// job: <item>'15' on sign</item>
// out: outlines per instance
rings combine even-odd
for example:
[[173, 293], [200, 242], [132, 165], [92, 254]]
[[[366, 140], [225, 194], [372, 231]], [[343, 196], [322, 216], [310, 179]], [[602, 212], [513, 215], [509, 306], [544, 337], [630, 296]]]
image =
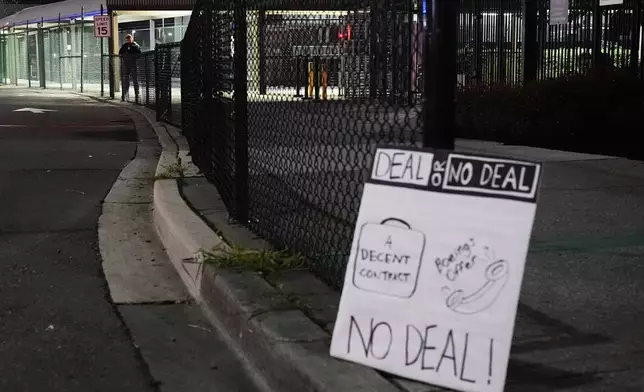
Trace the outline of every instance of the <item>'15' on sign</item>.
[[111, 37], [111, 29], [110, 18], [107, 14], [103, 16], [94, 16], [94, 29], [95, 37]]

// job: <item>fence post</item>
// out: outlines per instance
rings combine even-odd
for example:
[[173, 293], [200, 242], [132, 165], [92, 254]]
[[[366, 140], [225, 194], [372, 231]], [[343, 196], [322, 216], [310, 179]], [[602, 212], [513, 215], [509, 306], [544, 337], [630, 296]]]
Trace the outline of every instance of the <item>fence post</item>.
[[248, 222], [249, 215], [248, 172], [249, 171], [247, 112], [248, 101], [247, 96], [247, 45], [246, 0], [239, 0], [234, 2], [235, 6], [234, 14], [235, 18], [235, 51], [234, 56], [235, 72], [234, 76], [235, 92], [234, 102], [235, 118], [235, 194], [237, 202], [235, 218], [239, 223], [244, 224]]
[[410, 108], [414, 106], [413, 97], [414, 92], [416, 89], [414, 79], [414, 68], [416, 64], [414, 60], [418, 53], [418, 49], [414, 47], [414, 24], [413, 20], [414, 14], [414, 8], [413, 4], [418, 4], [418, 0], [414, 2], [409, 2], [407, 5], [408, 18], [407, 23], [407, 44], [409, 56], [406, 79], [407, 89], [407, 104]]
[[[187, 54], [184, 46], [186, 41], [182, 40], [179, 45], [180, 71], [180, 77], [183, 87], [183, 82], [188, 80], [187, 75], [188, 70], [185, 59]], [[180, 92], [181, 96], [181, 124], [183, 125], [187, 124], [186, 118], [187, 110], [188, 94], [186, 88], [181, 88]]]
[[300, 90], [301, 86], [300, 87], [301, 77], [300, 73], [301, 69], [302, 57], [299, 53], [296, 57], [296, 63], [294, 73], [295, 81], [296, 93], [293, 97], [301, 98]]
[[258, 23], [258, 36], [259, 40], [258, 45], [259, 63], [258, 61], [259, 73], [259, 93], [264, 96], [267, 92], [266, 71], [266, 55], [265, 36], [264, 31], [265, 29], [266, 11], [263, 7], [259, 9], [259, 14], [257, 19]]
[[[110, 98], [114, 99], [116, 93], [121, 92], [121, 85], [122, 77], [120, 67], [120, 58], [118, 54], [119, 50], [118, 21], [118, 13], [108, 7], [107, 13], [110, 17], [111, 29], [112, 33], [108, 40], [108, 52], [110, 61], [109, 65], [111, 66], [110, 73]], [[114, 63], [118, 60], [118, 64]]]
[[116, 82], [116, 71], [114, 61], [114, 51], [115, 37], [118, 33], [118, 29], [114, 29], [114, 24], [113, 20], [114, 16], [114, 11], [113, 13], [108, 6], [107, 13], [110, 17], [110, 25], [112, 34], [108, 37], [107, 41], [108, 47], [107, 53], [108, 63], [108, 73], [109, 93], [110, 99], [114, 99], [116, 90], [115, 84]]
[[[369, 98], [374, 100], [377, 96], [379, 69], [378, 63], [380, 59], [378, 53], [379, 47], [378, 43], [379, 25], [379, 15], [377, 10], [380, 8], [379, 0], [370, 0], [369, 15], [370, 38], [369, 45]], [[360, 84], [360, 80], [359, 71], [358, 72], [358, 84]]]
[[505, 39], [505, 19], [504, 15], [505, 11], [505, 0], [499, 0], [499, 11], [496, 22], [497, 32], [498, 64], [499, 67], [498, 74], [499, 81], [503, 84], [507, 83], [506, 82]]
[[160, 89], [162, 88], [161, 83], [161, 74], [159, 68], [159, 47], [155, 45], [154, 54], [154, 58], [155, 80], [155, 94], [156, 120], [159, 121], [161, 120], [161, 108], [162, 106], [159, 98], [160, 98], [161, 94], [160, 93]]
[[20, 55], [18, 46], [18, 42], [15, 34], [16, 32], [15, 27], [15, 23], [13, 23], [13, 27], [12, 32], [14, 33], [13, 38], [13, 53], [14, 65], [15, 85], [18, 86], [19, 84], [19, 55]]
[[168, 50], [165, 55], [164, 62], [166, 64], [167, 70], [166, 88], [167, 96], [167, 104], [166, 109], [168, 117], [168, 121], [172, 123], [173, 122], [172, 111], [172, 54], [170, 50]]
[[0, 80], [0, 84], [6, 84], [6, 69], [5, 62], [6, 64], [5, 44], [6, 38], [5, 33], [5, 29], [3, 26], [0, 32], [0, 62], [1, 60], [0, 67], [0, 75], [1, 73], [2, 77]]
[[458, 10], [459, 2], [452, 0], [429, 0], [433, 3], [428, 9], [428, 21], [429, 25], [425, 33], [425, 42], [423, 63], [425, 68], [424, 77], [425, 81], [423, 145], [427, 147], [454, 150], [455, 112], [456, 69], [456, 50]]
[[59, 12], [58, 16], [58, 20], [59, 42], [59, 54], [58, 58], [59, 66], [58, 65], [59, 80], [60, 90], [63, 90], [62, 71], [62, 65], [63, 67], [62, 58], [63, 54], [64, 56], [65, 51], [63, 48], [63, 30], [61, 24], [61, 15]]
[[[100, 96], [104, 98], [104, 62], [103, 58], [104, 54], [104, 39], [102, 36], [100, 39], [99, 37], [100, 43], [100, 57], [99, 55], [100, 63]], [[100, 15], [103, 16], [104, 10], [103, 4], [101, 4], [100, 7]]]
[[600, 64], [602, 55], [601, 52], [601, 40], [602, 36], [601, 25], [601, 14], [602, 12], [599, 3], [600, 0], [593, 0], [593, 17], [592, 21], [593, 25], [592, 53], [592, 64], [593, 68], [597, 68]]
[[205, 26], [205, 39], [202, 40], [203, 46], [196, 49], [199, 50], [204, 62], [200, 75], [194, 75], [192, 79], [202, 77], [201, 106], [199, 111], [195, 117], [195, 129], [190, 131], [196, 136], [198, 135], [202, 136], [201, 142], [205, 145], [197, 150], [197, 156], [193, 157], [198, 165], [208, 165], [208, 171], [212, 170], [213, 164], [204, 156], [204, 152], [208, 149], [210, 154], [215, 154], [218, 152], [213, 152], [213, 132], [212, 121], [213, 99], [212, 95], [214, 62], [213, 56], [214, 42], [215, 37], [213, 23], [214, 5], [212, 1], [206, 1], [204, 7], [204, 17], [200, 18]]
[[84, 7], [81, 7], [81, 17], [80, 40], [80, 92], [83, 93], [84, 91], [84, 26]]
[[29, 23], [27, 20], [26, 27], [25, 41], [26, 59], [27, 64], [26, 70], [28, 81], [28, 87], [30, 88], [32, 87], [31, 80], [31, 58], [29, 48]]
[[641, 7], [640, 2], [643, 0], [635, 0], [633, 8], [633, 15], [631, 23], [632, 28], [631, 31], [631, 42], [630, 63], [629, 65], [634, 74], [637, 75], [638, 63], [639, 63], [640, 29], [642, 27], [641, 22]]
[[483, 36], [483, 16], [481, 8], [481, 0], [475, 0], [474, 5], [474, 52], [475, 70], [476, 86], [480, 87], [483, 81], [483, 65], [482, 58]]
[[536, 0], [522, 0], [524, 29], [523, 36], [523, 80], [524, 84], [536, 80], [537, 72], [538, 53], [537, 32], [537, 7]]
[[[150, 82], [150, 72], [148, 58], [149, 54], [144, 55], [144, 62], [145, 84], [145, 107], [149, 106], [149, 102], [150, 102], [149, 98]], [[156, 52], [152, 52], [153, 54]]]
[[41, 17], [41, 22], [39, 28], [37, 32], [37, 50], [38, 70], [40, 85], [41, 88], [46, 88], [46, 75], [45, 66], [44, 33], [43, 29], [44, 23], [44, 19], [45, 18]]
[[108, 74], [109, 84], [109, 95], [111, 99], [115, 99], [115, 73], [114, 60], [113, 55], [109, 54], [107, 55], [108, 61], [108, 70], [109, 76]]
[[313, 76], [314, 92], [315, 100], [318, 101], [320, 100], [320, 68], [319, 70], [320, 64], [320, 58], [319, 56], [315, 56], [313, 60]]

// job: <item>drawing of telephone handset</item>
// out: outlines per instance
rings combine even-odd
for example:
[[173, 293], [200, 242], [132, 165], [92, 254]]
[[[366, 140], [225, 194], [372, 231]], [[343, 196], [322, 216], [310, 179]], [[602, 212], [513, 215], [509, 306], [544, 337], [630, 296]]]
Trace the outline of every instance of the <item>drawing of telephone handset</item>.
[[461, 289], [456, 290], [447, 296], [446, 303], [448, 308], [458, 313], [467, 314], [472, 314], [477, 313], [486, 309], [494, 303], [503, 289], [509, 277], [509, 261], [501, 259], [493, 262], [488, 265], [485, 270], [485, 283], [471, 293], [467, 293]]

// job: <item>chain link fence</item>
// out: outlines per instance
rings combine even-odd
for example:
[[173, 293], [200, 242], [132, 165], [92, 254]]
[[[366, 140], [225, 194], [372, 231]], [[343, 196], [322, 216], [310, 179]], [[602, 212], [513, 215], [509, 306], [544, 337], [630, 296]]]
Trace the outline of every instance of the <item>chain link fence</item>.
[[[331, 0], [321, 1], [287, 0], [198, 0], [182, 43], [160, 45], [126, 65], [121, 58], [103, 53], [89, 26], [61, 25], [50, 29], [13, 31], [0, 39], [0, 82], [37, 86], [44, 76], [46, 86], [99, 91], [104, 95], [136, 102], [156, 110], [158, 118], [181, 126], [190, 144], [193, 160], [218, 189], [232, 218], [278, 246], [301, 252], [311, 260], [311, 269], [333, 286], [340, 287], [362, 189], [377, 144], [415, 145], [421, 142], [424, 75], [423, 50], [427, 26], [426, 0]], [[466, 127], [484, 129], [484, 138], [495, 132], [491, 115], [510, 105], [483, 104], [479, 91], [493, 91], [495, 86], [514, 88], [532, 82], [586, 74], [593, 68], [620, 68], [642, 78], [641, 39], [644, 0], [626, 0], [620, 5], [600, 7], [597, 0], [570, 0], [567, 21], [551, 26], [549, 0], [460, 0], [457, 47], [457, 82], [461, 109], [467, 109]], [[41, 47], [46, 60], [43, 70], [34, 62]], [[468, 125], [471, 117], [481, 124]], [[530, 125], [533, 134], [540, 127]]]
[[3, 47], [2, 60], [6, 82], [18, 86], [69, 89], [87, 92], [100, 92], [101, 68], [101, 48], [100, 39], [94, 37], [92, 22], [80, 21], [73, 23], [60, 23], [55, 26], [45, 28], [27, 25], [9, 30], [4, 29], [2, 35]]
[[[312, 270], [332, 285], [339, 288], [350, 246], [362, 188], [377, 144], [416, 145], [421, 143], [423, 84], [423, 39], [427, 25], [426, 2], [387, 0], [333, 0], [312, 3], [294, 0], [199, 0], [181, 48], [182, 88], [182, 124], [196, 164], [217, 187], [232, 217], [276, 245], [302, 252], [310, 259]], [[637, 71], [640, 66], [639, 33], [642, 23], [642, 0], [626, 0], [623, 6], [599, 7], [597, 0], [571, 0], [568, 23], [550, 26], [548, 0], [539, 0], [525, 3], [513, 0], [460, 0], [457, 51], [457, 83], [461, 91], [488, 89], [494, 86], [518, 87], [527, 82], [587, 73], [590, 68], [605, 65]]]
[[0, 85], [8, 84], [9, 82], [7, 68], [7, 60], [8, 46], [7, 37], [3, 35], [0, 35]]
[[142, 105], [156, 111], [158, 119], [180, 126], [181, 120], [181, 106], [180, 43], [159, 44], [154, 51], [145, 52], [139, 55], [124, 58], [117, 55], [103, 55], [103, 95], [133, 103]]
[[157, 97], [158, 101], [157, 114], [159, 120], [163, 120], [180, 127], [182, 118], [182, 112], [181, 108], [182, 102], [182, 91], [181, 87], [182, 83], [180, 51], [181, 43], [170, 43], [157, 46], [156, 51], [157, 87]]
[[152, 109], [156, 109], [156, 82], [155, 51], [148, 51], [135, 56], [122, 57], [114, 56], [116, 63], [115, 75], [119, 75], [119, 84], [115, 86], [116, 91], [115, 93], [116, 97], [128, 102], [140, 104]]
[[311, 10], [302, 2], [300, 11], [283, 11], [287, 6], [277, 1], [266, 0], [251, 2], [204, 1], [197, 4], [182, 46], [183, 86], [183, 128], [189, 140], [194, 160], [217, 187], [233, 218], [276, 245], [304, 253], [311, 261], [311, 268], [333, 286], [339, 287], [349, 249], [363, 183], [368, 173], [369, 163], [378, 144], [416, 145], [421, 139], [418, 60], [423, 28], [421, 11], [411, 2], [404, 3], [361, 1], [329, 3], [329, 10]]
[[[242, 119], [243, 113], [235, 113], [233, 95], [235, 77], [232, 60], [232, 23], [230, 10], [216, 12], [212, 2], [197, 2], [190, 23], [181, 45], [181, 73], [182, 87], [181, 92], [182, 128], [191, 148], [192, 158], [209, 180], [216, 185], [226, 206], [231, 214], [236, 215], [241, 198], [235, 188], [241, 189], [241, 193], [245, 192], [246, 186], [242, 178], [236, 177], [236, 151], [244, 155], [245, 145], [235, 146], [235, 138], [237, 119]], [[244, 99], [239, 106], [244, 106], [245, 99], [238, 95], [238, 99]], [[247, 206], [242, 206], [242, 210], [246, 210]]]

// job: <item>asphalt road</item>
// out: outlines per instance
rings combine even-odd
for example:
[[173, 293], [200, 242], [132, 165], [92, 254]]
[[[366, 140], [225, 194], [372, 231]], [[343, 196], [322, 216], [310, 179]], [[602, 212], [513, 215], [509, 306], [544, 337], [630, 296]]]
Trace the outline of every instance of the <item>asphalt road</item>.
[[[96, 225], [103, 199], [123, 167], [135, 152], [135, 131], [129, 119], [118, 109], [66, 95], [0, 88], [0, 370], [0, 391], [154, 391], [152, 379], [132, 344], [126, 328], [110, 302], [98, 252]], [[54, 110], [41, 114], [14, 111], [23, 108], [36, 108]]]
[[[122, 281], [106, 283], [99, 247], [97, 227], [103, 201], [126, 164], [134, 157], [138, 138], [133, 121], [118, 108], [66, 93], [1, 87], [0, 92], [0, 391], [15, 392], [130, 392], [254, 392], [255, 381], [222, 337], [201, 313], [199, 306], [185, 301], [158, 301], [143, 299], [137, 302], [113, 303], [109, 287], [120, 287]], [[132, 250], [119, 255], [123, 275], [141, 271], [140, 267], [163, 261], [164, 251], [151, 228], [148, 204], [136, 203], [111, 204], [111, 222], [132, 236], [120, 248]], [[140, 284], [152, 286], [155, 282], [151, 275]], [[26, 108], [49, 110], [44, 112], [15, 111]], [[117, 245], [102, 240], [101, 248]], [[113, 215], [122, 209], [130, 214]], [[146, 190], [152, 192], [151, 178]]]

